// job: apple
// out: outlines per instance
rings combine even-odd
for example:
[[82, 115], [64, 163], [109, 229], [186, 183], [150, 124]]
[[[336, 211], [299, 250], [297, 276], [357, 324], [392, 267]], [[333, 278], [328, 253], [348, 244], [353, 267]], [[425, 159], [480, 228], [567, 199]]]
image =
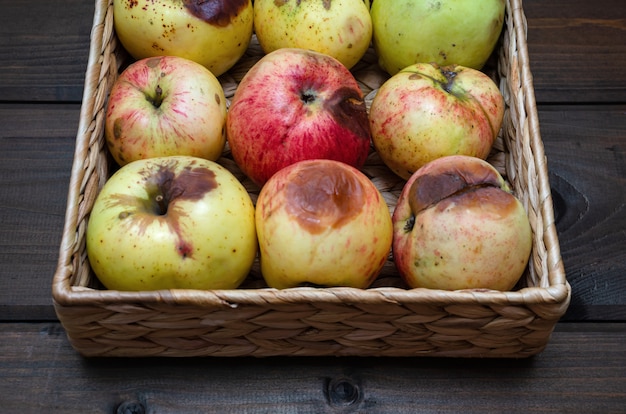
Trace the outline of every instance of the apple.
[[373, 46], [379, 58], [379, 65], [391, 75], [408, 66], [415, 63], [434, 62], [442, 66], [454, 64], [478, 69], [482, 68], [495, 48], [503, 27], [505, 8], [505, 0], [440, 0], [436, 1], [424, 0], [377, 0], [372, 2], [371, 13], [373, 28]]
[[369, 11], [363, 0], [254, 0], [254, 25], [257, 38], [262, 49], [267, 53], [282, 48], [299, 48], [308, 49], [333, 56], [349, 68], [355, 65], [363, 56], [370, 46], [372, 34], [372, 23]]
[[234, 160], [251, 180], [262, 185], [277, 171], [297, 161], [320, 158], [337, 160], [359, 168], [364, 165], [371, 146], [371, 138], [367, 111], [362, 92], [350, 71], [336, 59], [328, 55], [298, 48], [282, 48], [263, 56], [243, 77], [231, 101], [227, 117], [227, 137]]
[[410, 66], [397, 73], [382, 84], [372, 101], [369, 115], [373, 144], [385, 164], [400, 177], [407, 179], [418, 169], [428, 162], [445, 155], [467, 155], [486, 159], [500, 130], [503, 120], [505, 105], [502, 95], [494, 81], [481, 71], [456, 65], [441, 67], [435, 64], [419, 63]]
[[106, 181], [93, 206], [86, 232], [86, 243], [89, 262], [95, 274], [105, 287], [112, 290], [137, 291], [181, 288], [186, 289], [233, 289], [239, 286], [249, 273], [257, 253], [257, 244], [253, 203], [243, 186], [227, 169], [212, 161], [190, 156], [168, 156], [135, 161], [120, 168]]
[[253, 28], [253, 11], [252, 0], [114, 0], [114, 28], [121, 43], [128, 52], [136, 59], [156, 56], [171, 55], [187, 58], [201, 64], [210, 70], [215, 76], [219, 76], [232, 67], [244, 54], [251, 40]]
[[199, 157], [216, 161], [221, 155], [225, 145], [226, 100], [222, 86], [215, 76], [203, 66], [188, 59], [172, 56], [162, 56], [142, 59], [133, 63], [124, 70], [112, 85], [106, 110], [105, 129], [106, 143], [113, 157], [119, 165], [145, 158], [174, 155], [186, 155]]
[[419, 287], [450, 290], [483, 288], [504, 291], [511, 290], [522, 275], [527, 265], [532, 246], [532, 235], [529, 220], [523, 205], [513, 194], [503, 178], [493, 166], [484, 160], [468, 156], [447, 156], [435, 160], [419, 169], [407, 182], [399, 197], [393, 215], [394, 236], [392, 249], [394, 261], [400, 275], [411, 288]]
[[271, 177], [260, 191], [256, 206], [256, 222], [259, 245], [261, 272], [268, 286], [279, 289], [308, 285], [321, 286], [344, 286], [367, 289], [376, 278], [386, 261], [390, 252], [393, 232], [390, 212], [385, 200], [369, 178], [352, 166], [337, 161], [319, 159], [300, 161], [284, 168]]

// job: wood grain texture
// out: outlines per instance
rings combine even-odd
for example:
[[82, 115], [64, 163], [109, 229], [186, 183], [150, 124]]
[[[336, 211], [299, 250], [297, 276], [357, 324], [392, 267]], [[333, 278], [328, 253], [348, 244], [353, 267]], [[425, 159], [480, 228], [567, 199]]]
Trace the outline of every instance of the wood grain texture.
[[573, 325], [560, 324], [545, 352], [531, 359], [513, 360], [473, 360], [460, 362], [454, 359], [414, 358], [386, 359], [331, 358], [205, 359], [81, 359], [71, 348], [60, 325], [53, 323], [0, 324], [0, 356], [0, 399], [3, 413], [59, 412], [68, 413], [114, 413], [121, 405], [128, 409], [142, 407], [146, 413], [244, 413], [402, 413], [459, 412], [467, 413], [508, 412], [515, 413], [552, 412], [620, 413], [626, 405], [626, 330], [622, 324]]
[[603, 102], [626, 103], [626, 19], [626, 9], [623, 0], [570, 1], [564, 0], [524, 0], [523, 5], [528, 22], [528, 45], [531, 69], [533, 74], [537, 101], [569, 103], [578, 102]]
[[21, 1], [0, 0], [0, 87], [0, 101], [24, 101], [53, 102], [62, 101], [81, 102], [84, 79], [89, 49], [89, 37], [93, 19], [94, 3], [88, 0], [67, 0], [62, 3], [38, 0], [25, 2]]
[[626, 105], [608, 106], [542, 106], [539, 113], [543, 139], [547, 157], [556, 218], [557, 229], [568, 280], [572, 287], [572, 299], [570, 307], [564, 319], [587, 320], [626, 320], [626, 111]]

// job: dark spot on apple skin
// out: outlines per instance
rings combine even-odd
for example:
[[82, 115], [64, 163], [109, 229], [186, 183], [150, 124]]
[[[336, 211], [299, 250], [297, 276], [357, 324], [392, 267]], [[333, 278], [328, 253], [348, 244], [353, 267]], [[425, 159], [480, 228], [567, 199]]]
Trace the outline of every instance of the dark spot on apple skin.
[[409, 190], [409, 204], [412, 212], [415, 216], [421, 211], [434, 205], [447, 198], [478, 189], [488, 187], [494, 187], [501, 191], [501, 185], [500, 178], [495, 171], [481, 166], [465, 165], [463, 167], [455, 168], [449, 168], [443, 171], [433, 171], [432, 173], [419, 176], [412, 184]]
[[366, 105], [363, 99], [356, 90], [347, 87], [343, 87], [336, 90], [333, 94], [324, 104], [326, 109], [333, 117], [336, 122], [343, 127], [355, 133], [360, 138], [367, 141], [369, 143], [371, 139], [371, 132], [369, 126], [369, 122]]
[[183, 4], [191, 14], [208, 23], [215, 26], [222, 27], [228, 26], [235, 17], [236, 17], [249, 5], [251, 0], [183, 0]]
[[[168, 220], [163, 221], [178, 238], [176, 249], [180, 255], [186, 258], [191, 258], [193, 251], [193, 246], [184, 240], [183, 233], [180, 227], [178, 218], [186, 215], [185, 211], [178, 207], [178, 201], [188, 200], [192, 201], [202, 199], [204, 195], [218, 186], [215, 174], [211, 169], [191, 164], [187, 166], [180, 172], [175, 172], [178, 160], [169, 160], [160, 164], [158, 169], [149, 166], [140, 172], [145, 181], [137, 184], [146, 187], [148, 196], [140, 208], [148, 214], [141, 215], [142, 219], [135, 227], [141, 230], [148, 227], [153, 221], [162, 219], [163, 216], [170, 216]], [[107, 204], [108, 208], [119, 206], [136, 206], [137, 202], [136, 197], [125, 194], [116, 194], [111, 197], [113, 201]], [[131, 216], [129, 212], [124, 211], [117, 216], [121, 221]]]
[[322, 165], [318, 163], [309, 163], [296, 172], [286, 187], [287, 212], [298, 220], [299, 225], [312, 234], [318, 234], [330, 228], [334, 229], [339, 228], [350, 221], [359, 214], [365, 202], [365, 195], [361, 182], [344, 168], [333, 163]]
[[[284, 5], [290, 1], [291, 0], [274, 0], [274, 4], [278, 7], [280, 7]], [[329, 10], [331, 6], [332, 0], [322, 0], [323, 5], [326, 10]], [[296, 6], [297, 7], [301, 6], [302, 0], [295, 0]]]

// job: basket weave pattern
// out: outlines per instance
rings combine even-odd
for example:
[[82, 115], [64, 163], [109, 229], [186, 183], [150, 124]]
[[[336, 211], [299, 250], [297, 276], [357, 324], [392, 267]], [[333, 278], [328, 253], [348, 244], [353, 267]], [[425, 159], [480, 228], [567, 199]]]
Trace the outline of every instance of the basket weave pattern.
[[[527, 210], [534, 235], [532, 255], [527, 271], [513, 292], [497, 292], [484, 290], [448, 291], [406, 288], [396, 273], [391, 256], [371, 289], [364, 290], [349, 288], [298, 288], [278, 290], [266, 288], [256, 264], [241, 289], [216, 291], [176, 290], [149, 292], [122, 292], [102, 289], [88, 264], [85, 242], [87, 221], [97, 193], [111, 173], [111, 159], [107, 152], [103, 135], [107, 95], [120, 71], [130, 61], [114, 33], [112, 0], [97, 0], [74, 161], [72, 169], [64, 231], [52, 291], [56, 312], [76, 350], [86, 356], [250, 356], [300, 355], [522, 357], [537, 354], [543, 350], [556, 323], [566, 310], [570, 299], [570, 288], [565, 277], [555, 225], [546, 162], [540, 135], [526, 44], [526, 24], [520, 0], [507, 0], [505, 26], [490, 74], [499, 85], [507, 104], [502, 131], [488, 160], [504, 175]], [[373, 150], [363, 170], [372, 179], [392, 210], [405, 182], [390, 173]], [[352, 70], [366, 96], [368, 107], [377, 89], [388, 77], [377, 67], [375, 54], [371, 49]], [[244, 74], [264, 54], [254, 39], [246, 54], [233, 69], [219, 77], [227, 98], [231, 98]], [[220, 162], [240, 178], [255, 201], [259, 189], [235, 166], [227, 147]]]

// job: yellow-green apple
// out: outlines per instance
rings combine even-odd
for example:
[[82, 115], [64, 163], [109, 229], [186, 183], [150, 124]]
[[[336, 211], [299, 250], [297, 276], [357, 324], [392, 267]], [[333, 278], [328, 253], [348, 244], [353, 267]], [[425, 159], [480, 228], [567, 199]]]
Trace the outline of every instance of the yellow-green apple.
[[448, 155], [468, 155], [486, 159], [501, 127], [505, 106], [502, 95], [494, 81], [479, 70], [455, 65], [441, 67], [435, 64], [418, 63], [405, 68], [383, 83], [372, 101], [369, 115], [373, 144], [385, 164], [400, 177], [407, 179], [421, 166], [437, 158]]
[[371, 11], [373, 27], [373, 46], [379, 58], [379, 65], [391, 75], [414, 63], [435, 62], [442, 66], [454, 64], [480, 69], [484, 66], [496, 45], [503, 27], [505, 8], [505, 0], [440, 0], [436, 1], [426, 0], [377, 0], [372, 2]]
[[367, 111], [362, 92], [351, 72], [337, 60], [328, 55], [298, 48], [282, 48], [263, 56], [243, 77], [231, 101], [227, 117], [227, 137], [234, 160], [246, 175], [259, 185], [264, 184], [275, 172], [297, 161], [320, 158], [341, 161], [359, 168], [364, 164], [371, 147], [371, 138]]
[[119, 165], [145, 158], [174, 155], [184, 155], [195, 156], [216, 161], [221, 155], [225, 145], [226, 100], [222, 86], [216, 77], [205, 67], [188, 59], [172, 56], [163, 56], [142, 59], [133, 63], [124, 70], [116, 80], [110, 92], [106, 113], [105, 128], [106, 143], [112, 155]]
[[232, 289], [238, 287], [248, 274], [257, 253], [257, 245], [253, 202], [243, 186], [229, 171], [215, 162], [191, 156], [170, 156], [135, 161], [122, 167], [111, 176], [98, 195], [89, 218], [86, 236], [87, 252], [91, 267], [104, 286], [111, 290], [134, 291], [181, 288], [190, 289]]
[[114, 25], [118, 38], [126, 50], [136, 59], [140, 59], [154, 56], [173, 55], [187, 58], [203, 65], [213, 72], [218, 77], [232, 67], [244, 54], [251, 40], [253, 28], [253, 11], [252, 0], [114, 0]]
[[288, 48], [293, 47], [313, 50], [333, 56], [349, 68], [355, 65], [364, 55], [371, 43], [372, 31], [372, 24], [369, 10], [362, 0], [254, 0], [254, 26], [256, 35], [260, 45], [266, 53], [282, 48]]
[[376, 278], [389, 256], [393, 234], [391, 218], [388, 206], [380, 193], [371, 181], [357, 169], [344, 163], [331, 160], [305, 160], [293, 164], [277, 172], [262, 188], [257, 201], [256, 220], [262, 275], [269, 286], [280, 289], [305, 285], [324, 286], [345, 286], [366, 289]]
[[479, 288], [505, 291], [513, 288], [527, 266], [532, 245], [531, 227], [524, 207], [514, 195], [498, 171], [486, 161], [471, 156], [447, 156], [428, 163], [415, 173], [407, 182], [400, 195], [393, 214], [394, 236], [392, 249], [395, 263], [399, 273], [409, 286], [450, 290]]

